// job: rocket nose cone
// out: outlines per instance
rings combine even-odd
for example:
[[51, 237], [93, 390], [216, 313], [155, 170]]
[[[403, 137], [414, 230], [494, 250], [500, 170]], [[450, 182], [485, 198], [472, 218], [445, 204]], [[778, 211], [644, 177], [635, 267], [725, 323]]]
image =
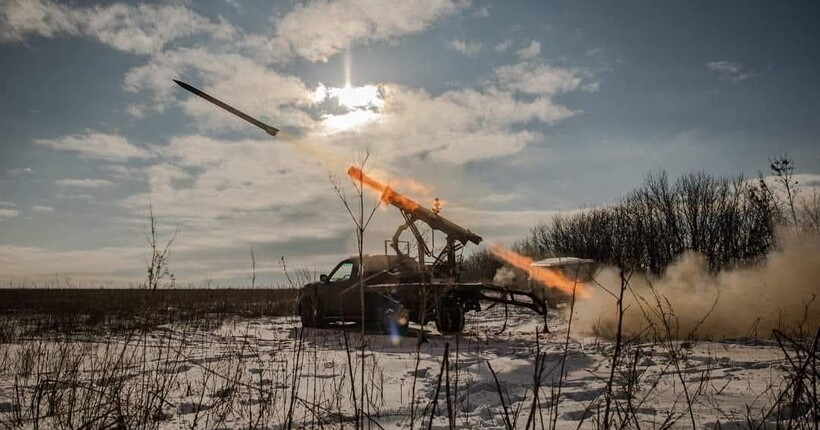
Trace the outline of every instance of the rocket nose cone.
[[190, 90], [192, 87], [188, 84], [182, 81], [174, 79], [172, 79], [176, 84], [184, 88], [185, 89]]

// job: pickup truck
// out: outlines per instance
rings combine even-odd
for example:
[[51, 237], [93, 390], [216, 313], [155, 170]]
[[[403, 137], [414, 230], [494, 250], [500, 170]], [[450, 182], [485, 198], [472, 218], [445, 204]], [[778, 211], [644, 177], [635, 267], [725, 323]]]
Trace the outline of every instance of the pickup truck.
[[[306, 284], [301, 290], [298, 300], [298, 310], [303, 327], [326, 327], [332, 323], [361, 323], [391, 333], [404, 331], [411, 321], [422, 326], [433, 320], [438, 331], [443, 334], [461, 333], [465, 325], [465, 311], [481, 311], [481, 302], [500, 303], [526, 307], [546, 317], [547, 306], [545, 302], [529, 292], [515, 291], [485, 283], [469, 283], [439, 282], [415, 260], [406, 256], [390, 255], [363, 256], [364, 266], [357, 257], [351, 257], [339, 262], [329, 275], [320, 275], [320, 281]], [[359, 286], [363, 278], [363, 294]], [[363, 276], [359, 276], [363, 267]]]

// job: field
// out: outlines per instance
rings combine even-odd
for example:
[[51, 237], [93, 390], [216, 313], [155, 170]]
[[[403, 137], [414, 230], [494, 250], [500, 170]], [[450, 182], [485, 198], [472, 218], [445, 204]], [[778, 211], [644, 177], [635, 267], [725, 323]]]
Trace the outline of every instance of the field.
[[[403, 335], [365, 332], [354, 326], [303, 330], [295, 317], [289, 315], [293, 291], [216, 290], [212, 291], [134, 291], [2, 291], [4, 336], [0, 351], [0, 428], [355, 428], [791, 428], [817, 426], [816, 379], [817, 342], [793, 342], [785, 334], [770, 340], [696, 341], [624, 339], [620, 342], [567, 333], [567, 309], [555, 310], [548, 318], [549, 333], [542, 332], [543, 320], [528, 311], [499, 307], [469, 314], [464, 335], [441, 336], [429, 325], [424, 337], [416, 325]], [[117, 312], [98, 312], [92, 325], [77, 312], [73, 318], [45, 312], [53, 300], [60, 309], [105, 309], [102, 300]]]

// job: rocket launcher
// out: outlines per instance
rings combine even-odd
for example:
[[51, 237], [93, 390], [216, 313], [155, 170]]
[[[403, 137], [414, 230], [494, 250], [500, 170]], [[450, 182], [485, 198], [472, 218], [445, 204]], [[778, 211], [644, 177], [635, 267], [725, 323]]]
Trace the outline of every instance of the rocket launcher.
[[393, 205], [399, 209], [408, 221], [408, 225], [417, 220], [425, 223], [433, 229], [445, 233], [449, 240], [457, 241], [464, 245], [471, 242], [477, 245], [482, 241], [482, 237], [436, 213], [422, 206], [415, 201], [394, 190], [390, 187], [365, 174], [361, 169], [351, 165], [347, 170], [348, 176], [356, 182], [379, 193], [382, 202]]

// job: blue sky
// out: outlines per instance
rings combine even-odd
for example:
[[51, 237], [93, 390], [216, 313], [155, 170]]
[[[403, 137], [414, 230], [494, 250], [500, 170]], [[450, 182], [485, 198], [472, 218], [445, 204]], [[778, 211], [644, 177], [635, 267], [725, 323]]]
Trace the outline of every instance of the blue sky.
[[[261, 283], [281, 282], [280, 256], [291, 266], [322, 272], [355, 249], [352, 227], [327, 177], [339, 174], [366, 147], [371, 149], [370, 171], [427, 204], [436, 196], [446, 200], [444, 214], [494, 242], [511, 243], [536, 223], [562, 211], [612, 202], [638, 184], [647, 172], [666, 170], [673, 176], [690, 171], [755, 176], [771, 157], [787, 151], [796, 161], [804, 185], [820, 184], [820, 120], [819, 4], [815, 2], [579, 2], [427, 0], [414, 1], [330, 0], [298, 2], [239, 1], [114, 3], [7, 0], [0, 3], [0, 274], [12, 282], [66, 279], [90, 285], [138, 283], [143, 278], [148, 204], [152, 203], [166, 236], [178, 229], [170, 266], [182, 283], [248, 284], [249, 248], [255, 247]], [[276, 140], [174, 86], [172, 77], [184, 80], [284, 130]], [[366, 242], [368, 250], [377, 253], [400, 220], [396, 210], [380, 209]]]

